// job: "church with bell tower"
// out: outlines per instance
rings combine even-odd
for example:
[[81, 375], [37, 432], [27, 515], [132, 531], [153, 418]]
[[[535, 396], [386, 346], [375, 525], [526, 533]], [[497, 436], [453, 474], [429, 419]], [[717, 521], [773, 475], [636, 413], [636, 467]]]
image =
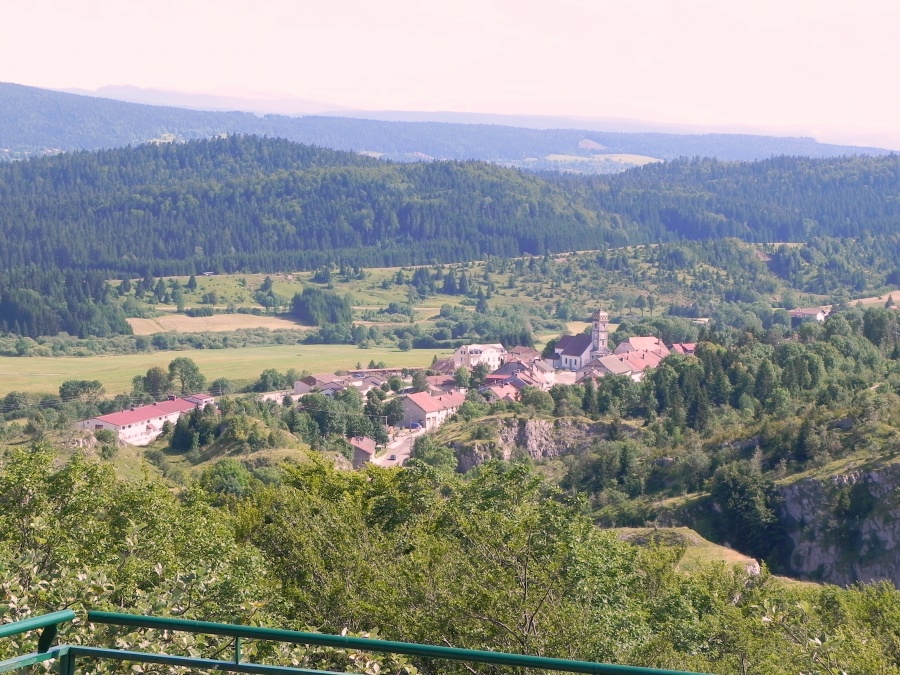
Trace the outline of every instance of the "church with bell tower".
[[555, 347], [554, 366], [561, 369], [577, 371], [594, 359], [609, 355], [611, 351], [608, 347], [608, 315], [606, 311], [599, 310], [594, 313], [591, 334], [583, 333], [576, 335], [564, 335], [559, 338]]

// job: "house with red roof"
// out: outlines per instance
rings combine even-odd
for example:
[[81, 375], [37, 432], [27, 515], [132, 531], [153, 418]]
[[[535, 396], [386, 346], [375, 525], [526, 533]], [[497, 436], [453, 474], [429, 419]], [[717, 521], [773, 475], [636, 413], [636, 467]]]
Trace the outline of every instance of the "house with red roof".
[[408, 394], [401, 401], [404, 412], [403, 426], [410, 427], [417, 424], [427, 430], [434, 429], [441, 425], [444, 421], [455, 413], [465, 400], [465, 395], [457, 392], [433, 396], [426, 392]]
[[523, 363], [531, 363], [540, 359], [542, 354], [537, 350], [531, 347], [523, 346], [514, 346], [508, 350], [509, 360], [514, 360]]
[[195, 395], [184, 398], [174, 398], [139, 407], [133, 407], [128, 410], [87, 419], [78, 423], [79, 429], [92, 431], [107, 429], [115, 432], [121, 441], [138, 446], [147, 445], [161, 435], [163, 425], [167, 422], [175, 424], [181, 415], [212, 402], [213, 398], [205, 395]]
[[819, 307], [812, 307], [808, 308], [799, 308], [788, 311], [793, 327], [805, 321], [809, 321], [824, 322], [830, 313], [830, 309]]
[[519, 390], [514, 386], [510, 384], [502, 384], [486, 387], [483, 392], [491, 403], [499, 401], [510, 402], [517, 402], [519, 399]]
[[365, 464], [370, 463], [376, 451], [376, 444], [375, 440], [366, 436], [351, 438], [349, 442], [353, 450], [352, 465], [354, 469], [359, 469]]
[[506, 383], [511, 385], [519, 390], [527, 386], [535, 387], [544, 391], [548, 391], [552, 385], [551, 379], [547, 377], [539, 371], [529, 370], [520, 371], [511, 377], [507, 379]]
[[452, 357], [448, 358], [437, 359], [430, 367], [429, 370], [439, 374], [454, 374], [457, 369], [457, 367]]
[[426, 380], [428, 384], [429, 390], [432, 394], [437, 395], [448, 393], [459, 389], [454, 376], [450, 375], [436, 375], [434, 376], [427, 376]]
[[632, 365], [619, 356], [613, 355], [608, 355], [593, 360], [577, 372], [576, 384], [589, 379], [595, 379], [609, 375], [626, 375], [634, 379], [634, 369]]
[[643, 352], [652, 351], [664, 357], [670, 354], [669, 350], [659, 338], [652, 337], [631, 337], [618, 344], [613, 353], [617, 355], [624, 354], [631, 352]]
[[635, 375], [631, 375], [636, 381], [640, 381], [645, 371], [650, 368], [656, 368], [665, 356], [660, 354], [657, 350], [640, 351], [630, 352], [620, 355], [621, 360], [630, 367]]
[[696, 348], [696, 343], [673, 343], [670, 347], [671, 352], [680, 354], [685, 355], [694, 355]]

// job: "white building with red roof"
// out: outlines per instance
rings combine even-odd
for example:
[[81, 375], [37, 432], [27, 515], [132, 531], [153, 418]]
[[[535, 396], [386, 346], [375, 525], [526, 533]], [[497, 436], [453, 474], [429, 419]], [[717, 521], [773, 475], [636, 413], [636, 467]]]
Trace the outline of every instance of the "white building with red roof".
[[799, 308], [788, 311], [792, 322], [793, 326], [807, 320], [812, 320], [823, 323], [830, 313], [830, 309], [821, 307], [811, 307], [809, 308]]
[[455, 413], [465, 400], [465, 395], [460, 393], [450, 393], [432, 397], [427, 391], [406, 395], [401, 401], [404, 412], [403, 426], [408, 427], [417, 424], [427, 430], [433, 429], [441, 425], [444, 421]]
[[163, 425], [167, 422], [175, 424], [181, 415], [212, 402], [212, 398], [204, 395], [197, 395], [189, 397], [169, 399], [119, 412], [88, 419], [78, 423], [80, 429], [92, 431], [107, 429], [115, 432], [121, 441], [138, 446], [149, 444], [161, 434]]

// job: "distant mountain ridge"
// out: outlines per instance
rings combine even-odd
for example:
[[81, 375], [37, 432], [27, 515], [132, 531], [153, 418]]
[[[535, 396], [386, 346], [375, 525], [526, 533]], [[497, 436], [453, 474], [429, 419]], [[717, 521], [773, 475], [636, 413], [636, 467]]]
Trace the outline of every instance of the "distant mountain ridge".
[[[0, 82], [0, 158], [13, 159], [72, 150], [114, 148], [160, 140], [189, 140], [236, 133], [275, 137], [340, 150], [369, 153], [400, 161], [419, 161], [423, 159], [484, 160], [519, 168], [573, 170], [583, 172], [609, 172], [642, 162], [629, 156], [663, 159], [701, 156], [729, 160], [756, 160], [782, 155], [817, 157], [890, 154], [885, 149], [823, 144], [809, 138], [783, 138], [754, 135], [634, 133], [568, 129], [535, 129], [488, 124], [388, 121], [326, 116], [293, 117], [242, 112], [204, 111], [124, 102]], [[617, 163], [595, 161], [610, 156], [620, 156]]]

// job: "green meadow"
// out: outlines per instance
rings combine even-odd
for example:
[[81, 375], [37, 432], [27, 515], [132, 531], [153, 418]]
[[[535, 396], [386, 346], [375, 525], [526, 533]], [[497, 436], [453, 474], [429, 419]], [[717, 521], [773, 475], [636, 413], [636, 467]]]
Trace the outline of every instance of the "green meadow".
[[100, 380], [109, 394], [130, 392], [132, 378], [154, 366], [167, 367], [172, 360], [180, 356], [188, 357], [196, 362], [208, 381], [223, 377], [233, 380], [237, 384], [248, 383], [256, 379], [263, 370], [273, 368], [282, 372], [292, 368], [319, 373], [355, 368], [358, 362], [364, 367], [372, 360], [382, 361], [389, 367], [425, 367], [431, 364], [434, 355], [442, 356], [450, 353], [445, 350], [414, 350], [403, 352], [394, 347], [373, 347], [369, 349], [360, 349], [352, 345], [276, 345], [270, 346], [215, 350], [165, 351], [147, 354], [82, 357], [0, 357], [0, 395], [13, 391], [36, 393], [56, 393], [62, 381], [73, 379]]

